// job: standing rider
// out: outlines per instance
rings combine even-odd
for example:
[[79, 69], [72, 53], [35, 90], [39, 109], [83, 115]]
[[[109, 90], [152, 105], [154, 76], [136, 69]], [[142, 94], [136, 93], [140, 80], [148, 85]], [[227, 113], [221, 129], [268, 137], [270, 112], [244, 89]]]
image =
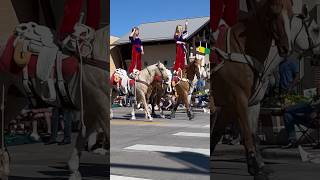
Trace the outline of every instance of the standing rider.
[[130, 74], [136, 69], [140, 71], [141, 71], [142, 67], [142, 63], [141, 56], [142, 55], [144, 54], [143, 45], [142, 47], [142, 42], [139, 37], [139, 29], [138, 27], [134, 27], [132, 30], [131, 35], [130, 33], [129, 39], [132, 45], [132, 60], [130, 66], [128, 70], [129, 74]]
[[176, 29], [174, 36], [174, 38], [176, 42], [176, 58], [173, 70], [175, 75], [179, 74], [180, 71], [184, 69], [186, 57], [186, 55], [185, 40], [188, 35], [187, 28], [188, 22], [187, 20], [185, 24], [185, 28], [183, 31], [183, 27], [180, 25], [177, 26]]

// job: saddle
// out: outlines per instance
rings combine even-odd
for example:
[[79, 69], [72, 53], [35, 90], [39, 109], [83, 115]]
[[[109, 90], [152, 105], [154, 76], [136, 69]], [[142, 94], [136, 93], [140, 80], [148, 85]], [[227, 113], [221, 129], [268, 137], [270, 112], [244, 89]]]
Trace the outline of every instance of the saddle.
[[[39, 81], [38, 85], [40, 86], [35, 89], [40, 89], [42, 95], [44, 100], [50, 102], [55, 101], [57, 97], [54, 84], [54, 78], [53, 76], [54, 72], [53, 67], [55, 64], [58, 54], [59, 48], [54, 42], [54, 37], [50, 29], [44, 26], [39, 25], [33, 22], [19, 24], [15, 29], [15, 33], [16, 37], [13, 45], [15, 49], [14, 52], [14, 60], [16, 64], [22, 67], [26, 67], [30, 60], [32, 55], [37, 55], [38, 57], [36, 65], [36, 76]], [[24, 80], [27, 80], [28, 78], [27, 68], [24, 68]], [[25, 87], [28, 82], [24, 82]], [[50, 92], [47, 94], [44, 92]], [[26, 87], [26, 89], [30, 89]]]
[[[11, 73], [15, 75], [21, 75], [22, 77], [23, 86], [27, 95], [31, 101], [34, 106], [39, 105], [37, 99], [41, 98], [40, 99], [47, 104], [54, 104], [58, 103], [57, 93], [55, 87], [57, 85], [59, 93], [66, 103], [73, 104], [73, 103], [68, 92], [74, 90], [70, 87], [65, 87], [65, 79], [72, 79], [78, 70], [79, 66], [78, 59], [74, 57], [65, 56], [58, 50], [57, 57], [51, 70], [50, 78], [52, 79], [52, 86], [44, 86], [41, 80], [38, 80], [37, 71], [37, 65], [39, 60], [38, 55], [34, 54], [28, 54], [28, 59], [27, 64], [24, 65], [18, 64], [14, 58], [16, 56], [21, 57], [21, 59], [27, 59], [20, 53], [14, 53], [18, 51], [14, 46], [14, 42], [16, 42], [17, 36], [13, 35], [8, 39], [4, 52], [1, 57], [0, 66], [0, 70], [2, 71]], [[47, 97], [53, 97], [52, 94], [56, 96], [56, 99], [51, 99]]]

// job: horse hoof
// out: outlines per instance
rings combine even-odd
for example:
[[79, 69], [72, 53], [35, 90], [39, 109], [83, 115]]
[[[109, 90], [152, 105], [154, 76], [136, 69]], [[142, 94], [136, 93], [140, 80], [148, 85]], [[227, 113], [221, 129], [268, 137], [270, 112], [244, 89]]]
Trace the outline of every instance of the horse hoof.
[[107, 155], [109, 153], [108, 150], [101, 148], [97, 148], [99, 149], [95, 149], [93, 152], [94, 154], [103, 155]]
[[150, 119], [145, 119], [145, 122], [153, 122], [153, 118], [148, 118]]
[[161, 115], [159, 116], [163, 119], [165, 119], [165, 115]]
[[34, 133], [33, 132], [30, 136], [32, 140], [37, 141], [39, 141], [40, 140], [40, 136], [38, 134]]
[[136, 120], [136, 117], [134, 116], [130, 118], [132, 119], [130, 120]]
[[79, 171], [75, 171], [77, 172], [72, 173], [69, 178], [69, 180], [82, 180], [82, 179], [81, 175]]

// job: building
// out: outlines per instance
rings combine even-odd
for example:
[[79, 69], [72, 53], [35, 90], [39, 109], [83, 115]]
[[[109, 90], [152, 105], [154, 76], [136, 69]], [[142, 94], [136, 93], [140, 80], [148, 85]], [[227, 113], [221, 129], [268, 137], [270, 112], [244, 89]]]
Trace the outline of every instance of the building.
[[[196, 47], [200, 46], [209, 48], [209, 25], [210, 17], [199, 17], [195, 18], [173, 20], [157, 22], [145, 23], [138, 26], [140, 30], [140, 37], [143, 43], [145, 53], [142, 57], [143, 67], [153, 64], [159, 61], [167, 64], [167, 67], [172, 67], [174, 63], [175, 59], [175, 53], [176, 49], [175, 45], [174, 36], [175, 30], [177, 25], [184, 25], [187, 20], [188, 22], [188, 30], [189, 34], [187, 38], [187, 46], [189, 51], [192, 57], [196, 52]], [[128, 33], [112, 44], [112, 46], [115, 46], [111, 51], [112, 56], [117, 68], [121, 67], [122, 68], [127, 69], [131, 61], [131, 46], [129, 40], [129, 34], [132, 32], [128, 32]], [[208, 60], [209, 56], [206, 57]]]

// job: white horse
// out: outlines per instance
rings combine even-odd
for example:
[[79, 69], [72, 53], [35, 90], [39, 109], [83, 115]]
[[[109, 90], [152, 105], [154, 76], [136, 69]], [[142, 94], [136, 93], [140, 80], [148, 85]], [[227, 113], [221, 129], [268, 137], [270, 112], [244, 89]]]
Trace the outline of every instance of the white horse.
[[152, 121], [153, 119], [149, 110], [146, 96], [148, 91], [148, 89], [151, 84], [155, 79], [156, 76], [161, 76], [164, 81], [168, 81], [169, 77], [166, 67], [161, 63], [159, 61], [158, 63], [147, 67], [139, 72], [139, 73], [135, 79], [135, 93], [136, 105], [133, 105], [133, 108], [131, 114], [132, 115], [131, 120], [135, 120], [136, 118], [135, 113], [135, 109], [137, 104], [142, 103], [144, 107], [145, 115], [145, 119], [148, 121]]
[[[85, 144], [88, 140], [89, 136], [102, 129], [107, 141], [109, 141], [109, 119], [105, 119], [109, 117], [109, 106], [105, 104], [109, 101], [107, 81], [110, 73], [104, 69], [98, 68], [93, 65], [83, 65], [83, 89], [85, 89], [84, 94], [84, 109], [90, 109], [90, 106], [98, 111], [97, 112], [87, 111], [84, 112], [84, 124], [86, 124], [86, 130], [84, 134], [79, 134], [77, 140], [77, 141], [68, 164], [71, 174], [69, 180], [82, 180], [79, 170], [79, 166], [81, 153], [84, 150]], [[91, 57], [96, 60], [105, 61], [107, 60], [107, 50], [109, 46], [108, 42], [109, 34], [109, 28], [106, 26], [94, 32], [94, 40], [90, 49], [92, 50]], [[0, 179], [6, 179], [9, 174], [9, 161], [5, 151], [0, 150]], [[24, 107], [27, 102], [25, 98], [16, 97], [8, 94], [7, 98], [16, 99], [15, 105], [16, 111], [20, 111], [20, 107]], [[15, 110], [11, 105], [8, 100], [5, 106], [9, 106], [14, 109], [5, 108], [11, 112], [6, 112], [6, 119], [2, 119], [3, 122], [15, 114]], [[5, 83], [9, 82], [20, 87], [21, 83], [7, 74], [12, 82], [4, 80], [7, 77], [1, 76], [1, 82]], [[6, 36], [1, 36], [0, 52], [2, 53], [5, 47], [5, 40], [7, 40], [10, 35]], [[100, 149], [100, 154], [106, 154], [109, 150], [108, 146], [104, 149]], [[1, 71], [2, 75], [5, 73]], [[25, 92], [21, 89], [22, 93]], [[3, 91], [7, 93], [7, 90]], [[88, 118], [93, 117], [95, 118]]]

